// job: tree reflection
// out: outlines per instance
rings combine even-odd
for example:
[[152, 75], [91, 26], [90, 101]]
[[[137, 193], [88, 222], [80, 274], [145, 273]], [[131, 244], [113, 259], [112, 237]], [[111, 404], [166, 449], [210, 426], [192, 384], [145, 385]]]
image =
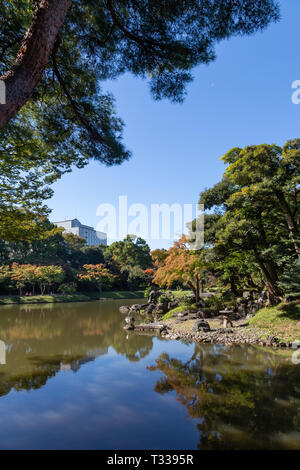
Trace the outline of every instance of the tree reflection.
[[197, 346], [190, 360], [185, 362], [163, 353], [156, 361], [156, 365], [148, 369], [161, 371], [164, 375], [156, 382], [155, 391], [162, 394], [174, 391], [179, 402], [186, 407], [189, 416], [196, 419], [200, 437], [198, 449], [257, 449], [300, 448], [300, 433], [295, 440], [295, 434], [300, 432], [300, 390], [299, 386], [300, 368], [292, 365], [288, 358], [251, 347], [238, 347], [226, 348], [222, 346], [205, 345], [201, 347]]
[[45, 385], [48, 379], [54, 376], [60, 371], [71, 371], [76, 372], [82, 365], [108, 353], [109, 348], [113, 348], [117, 353], [124, 356], [130, 361], [138, 361], [148, 355], [153, 346], [153, 338], [149, 336], [141, 336], [129, 333], [123, 329], [124, 317], [118, 312], [118, 302], [93, 302], [86, 304], [61, 304], [53, 306], [34, 306], [16, 307], [2, 310], [0, 318], [0, 339], [6, 343], [6, 363], [0, 370], [0, 396], [9, 393], [10, 389], [18, 390], [29, 390], [39, 388]]

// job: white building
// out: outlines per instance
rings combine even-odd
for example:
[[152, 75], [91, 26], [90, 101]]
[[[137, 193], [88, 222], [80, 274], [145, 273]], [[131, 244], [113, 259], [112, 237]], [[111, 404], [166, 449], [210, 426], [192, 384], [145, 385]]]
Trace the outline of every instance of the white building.
[[88, 246], [97, 246], [101, 244], [107, 245], [107, 233], [97, 231], [92, 227], [81, 224], [78, 219], [75, 219], [58, 222], [54, 222], [55, 225], [59, 227], [63, 227], [64, 229], [63, 233], [72, 233], [85, 239]]

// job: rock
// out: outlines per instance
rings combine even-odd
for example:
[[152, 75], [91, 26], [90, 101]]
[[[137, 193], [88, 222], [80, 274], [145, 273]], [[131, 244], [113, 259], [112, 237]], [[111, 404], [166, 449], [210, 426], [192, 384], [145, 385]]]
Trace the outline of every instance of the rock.
[[208, 323], [204, 320], [196, 320], [193, 326], [193, 331], [200, 332], [200, 331], [204, 332], [208, 332], [210, 331], [210, 327]]
[[125, 322], [128, 324], [134, 323], [134, 321], [135, 321], [133, 317], [129, 316], [128, 315], [125, 319]]
[[180, 318], [183, 317], [187, 316], [187, 313], [185, 312], [179, 312], [176, 316]]
[[161, 311], [165, 314], [166, 313], [167, 313], [169, 309], [168, 308], [168, 302], [162, 302], [157, 305], [156, 310]]
[[122, 328], [125, 330], [133, 330], [134, 328], [135, 327], [131, 324], [127, 325], [126, 325]]
[[130, 311], [130, 307], [128, 306], [120, 306], [119, 309], [120, 313], [125, 314], [126, 314]]
[[169, 309], [167, 310], [171, 310], [177, 307], [178, 305], [178, 301], [170, 301], [172, 302], [168, 302], [167, 308]]
[[147, 308], [149, 304], [147, 303], [145, 304], [141, 304], [140, 306], [140, 310], [143, 310]]
[[217, 333], [224, 334], [229, 334], [233, 333], [233, 330], [229, 328], [218, 328], [217, 331]]
[[223, 328], [225, 329], [229, 327], [229, 326], [231, 327], [233, 326], [232, 321], [229, 317], [225, 316], [224, 315], [222, 319], [223, 321]]
[[247, 291], [244, 291], [243, 294], [243, 298], [246, 299], [250, 299], [251, 297], [251, 292]]
[[161, 294], [162, 293], [158, 290], [156, 290], [152, 289], [154, 290], [150, 291], [148, 299], [148, 304], [156, 303], [158, 299]]
[[196, 314], [198, 318], [205, 319], [205, 313], [203, 311], [199, 310]]
[[135, 330], [140, 331], [156, 331], [161, 332], [166, 329], [166, 326], [164, 324], [156, 323], [148, 323], [146, 324], [141, 324], [135, 325]]
[[239, 305], [238, 308], [238, 313], [243, 316], [246, 316], [247, 314], [247, 309], [245, 305]]
[[145, 307], [144, 312], [146, 314], [150, 314], [154, 311], [156, 307], [154, 303], [151, 303], [149, 304]]
[[141, 309], [141, 305], [139, 304], [133, 304], [130, 308], [130, 312], [134, 312], [139, 313]]
[[274, 336], [268, 335], [266, 338], [266, 344], [267, 346], [271, 346], [276, 343], [276, 344], [280, 342], [279, 341], [278, 338]]

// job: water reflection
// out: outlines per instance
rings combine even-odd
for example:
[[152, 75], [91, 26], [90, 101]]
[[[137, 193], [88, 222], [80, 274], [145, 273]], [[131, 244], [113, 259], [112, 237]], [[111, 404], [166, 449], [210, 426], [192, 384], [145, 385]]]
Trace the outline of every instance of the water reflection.
[[185, 449], [300, 448], [300, 367], [292, 364], [289, 353], [281, 351], [277, 354], [254, 347], [231, 347], [206, 344], [201, 347], [144, 335], [139, 335], [123, 330], [124, 317], [117, 309], [125, 301], [106, 301], [89, 303], [0, 307], [0, 412], [1, 418], [0, 449]]
[[12, 388], [16, 390], [27, 390], [40, 388], [47, 382], [48, 378], [55, 376], [57, 372], [69, 370], [75, 372], [83, 365], [108, 352], [110, 346], [119, 354], [124, 355], [130, 361], [135, 362], [146, 356], [153, 347], [153, 340], [151, 336], [140, 336], [129, 334], [122, 327], [124, 318], [118, 313], [118, 306], [122, 303], [117, 301], [106, 301], [81, 304], [55, 304], [16, 306], [1, 307], [0, 320], [0, 337], [4, 339], [0, 341], [0, 364], [7, 364], [0, 368], [0, 396], [8, 393]]
[[156, 365], [149, 367], [149, 371], [161, 371], [164, 375], [156, 382], [155, 391], [162, 395], [174, 391], [179, 402], [186, 407], [189, 416], [196, 420], [199, 433], [198, 449], [270, 449], [291, 448], [300, 449], [300, 367], [292, 365], [288, 353], [286, 356], [247, 346], [241, 346], [226, 348], [220, 345], [196, 346], [192, 356], [186, 362], [164, 353], [156, 361]]

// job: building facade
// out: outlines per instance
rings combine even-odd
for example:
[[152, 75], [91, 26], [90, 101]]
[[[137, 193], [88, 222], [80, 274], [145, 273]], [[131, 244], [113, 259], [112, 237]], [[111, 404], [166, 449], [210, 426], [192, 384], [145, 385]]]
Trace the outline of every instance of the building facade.
[[97, 231], [92, 227], [81, 224], [78, 219], [70, 219], [72, 220], [67, 220], [59, 222], [53, 222], [56, 226], [64, 228], [63, 233], [72, 233], [85, 239], [88, 246], [97, 246], [101, 244], [107, 245], [107, 233]]

